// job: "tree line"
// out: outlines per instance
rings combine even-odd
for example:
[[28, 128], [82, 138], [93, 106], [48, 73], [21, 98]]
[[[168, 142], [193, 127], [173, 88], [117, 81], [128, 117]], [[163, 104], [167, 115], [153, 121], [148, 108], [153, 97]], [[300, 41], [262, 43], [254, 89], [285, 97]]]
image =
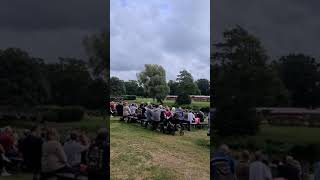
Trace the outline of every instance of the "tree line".
[[211, 57], [211, 73], [213, 105], [216, 109], [214, 127], [221, 135], [240, 134], [255, 134], [259, 129], [259, 122], [255, 116], [254, 107], [299, 107], [314, 108], [319, 106], [320, 102], [320, 79], [319, 62], [312, 56], [301, 53], [293, 53], [285, 55], [277, 59], [272, 59], [263, 46], [259, 38], [250, 33], [240, 26], [225, 31], [223, 34], [223, 41], [218, 43], [213, 44], [213, 53]]
[[210, 89], [210, 81], [206, 79], [199, 79], [195, 81], [191, 73], [186, 70], [182, 70], [179, 74], [175, 80], [166, 81], [166, 73], [165, 69], [161, 66], [156, 64], [146, 64], [145, 69], [141, 72], [137, 74], [137, 80], [124, 81], [116, 77], [111, 77], [110, 81], [111, 89], [111, 96], [130, 95], [134, 95], [153, 98], [160, 102], [165, 99], [166, 95], [179, 95], [183, 94], [192, 95], [209, 95]]
[[58, 62], [51, 63], [47, 63], [47, 60], [36, 57], [32, 57], [28, 52], [18, 48], [9, 48], [0, 50], [0, 106], [26, 107], [28, 108], [40, 105], [48, 105], [69, 106], [78, 105], [91, 109], [97, 109], [104, 108], [108, 96], [107, 85], [108, 73], [104, 67], [108, 62], [106, 49], [107, 45], [106, 33], [100, 33], [94, 35], [85, 37], [83, 41], [88, 57], [86, 60], [81, 59], [60, 57]]

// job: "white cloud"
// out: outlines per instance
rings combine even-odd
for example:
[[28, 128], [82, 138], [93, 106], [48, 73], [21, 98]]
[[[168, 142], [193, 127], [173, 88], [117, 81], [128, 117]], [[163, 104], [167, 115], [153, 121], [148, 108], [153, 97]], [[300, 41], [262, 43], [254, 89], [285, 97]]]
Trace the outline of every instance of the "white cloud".
[[144, 68], [144, 64], [160, 64], [167, 70], [167, 79], [175, 79], [180, 70], [186, 69], [191, 72], [195, 79], [201, 78], [205, 78], [209, 79], [210, 75], [209, 59], [210, 47], [210, 0], [204, 0], [199, 1], [189, 0], [153, 0], [149, 1], [141, 0], [121, 0], [111, 0], [110, 28], [111, 32], [110, 50], [111, 62], [111, 76], [117, 76], [125, 80], [132, 79], [136, 79], [136, 73], [140, 72]]

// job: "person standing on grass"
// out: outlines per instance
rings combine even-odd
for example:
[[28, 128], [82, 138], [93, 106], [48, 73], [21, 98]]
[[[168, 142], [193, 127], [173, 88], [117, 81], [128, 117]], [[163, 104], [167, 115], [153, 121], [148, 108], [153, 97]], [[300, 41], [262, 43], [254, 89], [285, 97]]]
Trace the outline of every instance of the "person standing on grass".
[[153, 111], [152, 112], [152, 120], [153, 120], [152, 122], [153, 126], [152, 130], [156, 130], [158, 126], [159, 122], [160, 124], [161, 116], [160, 118], [161, 114], [161, 111], [159, 107], [159, 105], [155, 105], [155, 107]]
[[190, 124], [194, 122], [195, 121], [195, 117], [194, 113], [190, 110], [189, 109], [188, 116], [189, 117], [187, 117]]
[[272, 176], [270, 168], [265, 164], [262, 161], [262, 155], [261, 151], [257, 151], [255, 154], [255, 158], [253, 162], [250, 164], [249, 169], [249, 180], [272, 180]]

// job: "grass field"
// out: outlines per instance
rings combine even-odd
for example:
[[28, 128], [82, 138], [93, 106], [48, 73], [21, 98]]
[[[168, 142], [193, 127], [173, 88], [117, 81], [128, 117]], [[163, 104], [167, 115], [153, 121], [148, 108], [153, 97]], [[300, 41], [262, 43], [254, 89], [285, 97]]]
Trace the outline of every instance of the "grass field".
[[209, 137], [206, 136], [206, 130], [195, 130], [191, 132], [186, 132], [184, 136], [178, 136], [166, 135], [159, 132], [154, 132], [149, 129], [146, 129], [138, 125], [119, 122], [118, 118], [112, 118], [110, 126], [111, 130], [111, 179], [115, 180], [122, 179], [145, 179], [168, 180], [192, 179], [205, 180], [209, 179], [209, 152]]
[[[149, 102], [151, 103], [155, 103], [157, 102], [152, 100], [154, 99], [150, 98], [138, 98], [135, 100], [131, 100], [128, 102], [140, 103], [144, 102], [145, 103]], [[192, 101], [191, 105], [196, 106], [200, 108], [205, 107], [210, 107], [210, 102], [204, 102]], [[170, 106], [174, 106], [175, 102], [176, 101], [170, 100], [164, 100], [164, 105]]]

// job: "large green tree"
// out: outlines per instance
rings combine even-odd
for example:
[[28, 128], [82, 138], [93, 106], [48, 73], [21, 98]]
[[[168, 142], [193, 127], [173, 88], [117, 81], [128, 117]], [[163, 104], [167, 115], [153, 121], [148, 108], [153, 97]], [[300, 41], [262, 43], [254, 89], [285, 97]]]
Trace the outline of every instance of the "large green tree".
[[170, 90], [169, 94], [172, 95], [177, 95], [179, 91], [179, 89], [178, 85], [179, 85], [176, 81], [170, 80], [169, 79], [168, 85]]
[[213, 91], [214, 97], [214, 104], [216, 108], [216, 116], [213, 127], [217, 129], [219, 134], [223, 135], [242, 134], [255, 134], [258, 130], [259, 126], [259, 122], [255, 115], [254, 108], [260, 106], [272, 106], [278, 104], [279, 99], [285, 102], [287, 98], [288, 94], [276, 72], [267, 64], [268, 56], [259, 39], [241, 27], [238, 26], [223, 33], [223, 42], [215, 44], [215, 50], [213, 56], [212, 70], [214, 87]]
[[23, 106], [30, 106], [42, 104], [47, 103], [50, 97], [50, 88], [48, 83], [43, 75], [41, 68], [44, 62], [35, 58], [30, 57], [28, 53], [17, 48], [9, 48], [4, 50], [0, 50], [0, 105]]
[[166, 82], [166, 74], [165, 70], [162, 66], [155, 64], [146, 64], [145, 67], [144, 71], [143, 71], [137, 75], [139, 83], [144, 87], [145, 93], [150, 97], [154, 99], [157, 99], [158, 102], [162, 102], [168, 94], [169, 92], [169, 88]]
[[84, 46], [89, 59], [89, 63], [90, 67], [93, 71], [93, 74], [98, 77], [102, 77], [106, 80], [110, 79], [109, 78], [109, 71], [110, 59], [109, 55], [110, 49], [109, 42], [110, 36], [108, 32], [104, 31], [103, 32], [84, 37], [83, 44]]
[[319, 63], [312, 57], [302, 54], [288, 54], [290, 55], [281, 57], [277, 63], [279, 70], [281, 76], [280, 76], [286, 87], [290, 93], [291, 105], [301, 107], [315, 107], [319, 105], [320, 97], [320, 82]]
[[178, 84], [178, 94], [184, 94], [193, 95], [200, 94], [200, 91], [191, 74], [191, 73], [186, 70], [182, 70], [178, 76], [176, 80]]
[[117, 77], [111, 77], [110, 80], [110, 87], [111, 85], [110, 91], [110, 95], [113, 96], [118, 96], [125, 95], [126, 93], [125, 84], [123, 80], [121, 80]]
[[129, 95], [138, 95], [139, 85], [137, 81], [135, 80], [131, 80], [123, 82], [125, 83], [126, 94]]
[[202, 96], [203, 95], [209, 95], [210, 89], [210, 84], [209, 80], [205, 79], [198, 79], [196, 82], [197, 85], [200, 90]]

